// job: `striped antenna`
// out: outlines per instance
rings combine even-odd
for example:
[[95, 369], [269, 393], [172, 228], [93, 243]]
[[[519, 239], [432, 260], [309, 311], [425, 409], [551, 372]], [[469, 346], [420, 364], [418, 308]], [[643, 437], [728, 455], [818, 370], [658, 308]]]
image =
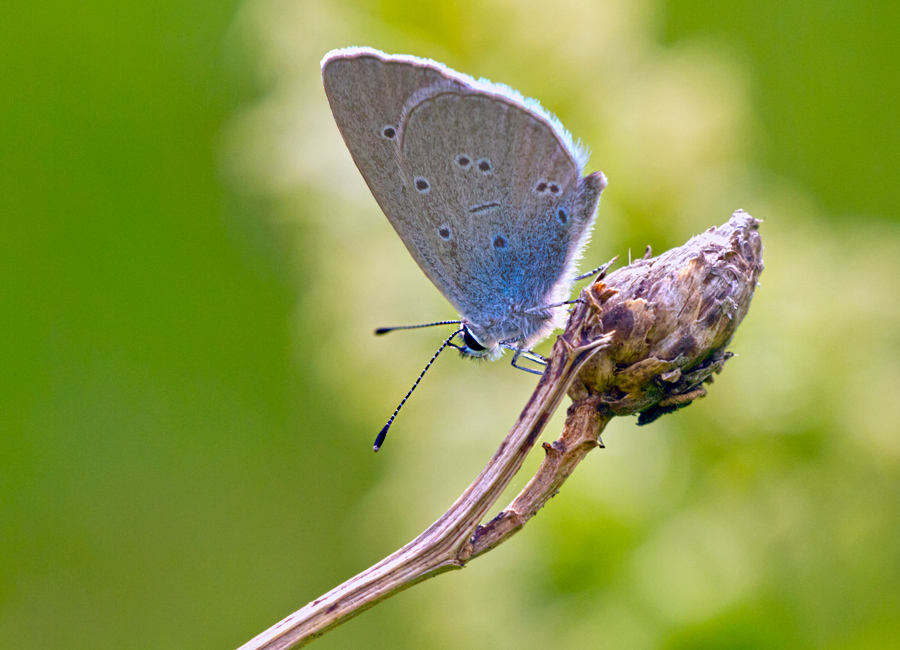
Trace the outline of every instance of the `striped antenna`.
[[374, 451], [378, 452], [385, 440], [388, 431], [400, 410], [414, 391], [425, 374], [443, 350], [447, 347], [452, 345], [451, 340], [459, 334], [463, 332], [463, 328], [460, 328], [444, 341], [424, 368], [410, 389], [394, 411], [389, 419], [376, 438], [374, 445]]
[[619, 257], [615, 256], [608, 262], [588, 272], [573, 278], [572, 282], [577, 282], [596, 275], [601, 276], [597, 279], [604, 279], [606, 272], [609, 268]]
[[390, 332], [398, 330], [404, 330], [424, 328], [443, 325], [452, 324], [460, 325], [463, 321], [455, 320], [450, 320], [448, 321], [441, 321], [423, 324], [401, 326], [385, 327], [379, 328], [374, 331], [375, 335], [383, 335]]

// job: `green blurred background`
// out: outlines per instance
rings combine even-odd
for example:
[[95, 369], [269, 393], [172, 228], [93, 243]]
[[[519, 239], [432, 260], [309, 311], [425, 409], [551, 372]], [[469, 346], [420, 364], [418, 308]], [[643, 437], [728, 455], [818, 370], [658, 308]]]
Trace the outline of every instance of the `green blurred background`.
[[645, 429], [617, 421], [561, 493], [518, 537], [467, 568], [407, 590], [316, 642], [320, 648], [888, 648], [900, 638], [900, 293], [898, 7], [897, 3], [602, 0], [572, 3], [249, 0], [242, 2], [165, 1], [157, 3], [53, 2], [5, 7], [0, 22], [0, 330], [0, 648], [232, 648], [400, 546], [434, 521], [478, 472], [518, 413], [535, 380], [503, 364], [473, 364], [445, 355], [405, 410], [381, 454], [371, 454], [373, 437], [439, 341], [428, 331], [373, 340], [372, 328], [454, 315], [412, 262], [371, 198], [334, 127], [320, 83], [319, 61], [329, 49], [355, 44], [433, 58], [461, 71], [508, 84], [539, 100], [594, 152], [588, 170], [602, 169], [610, 178], [585, 264], [678, 244], [742, 208], [763, 220], [766, 270], [731, 360], [704, 400]]

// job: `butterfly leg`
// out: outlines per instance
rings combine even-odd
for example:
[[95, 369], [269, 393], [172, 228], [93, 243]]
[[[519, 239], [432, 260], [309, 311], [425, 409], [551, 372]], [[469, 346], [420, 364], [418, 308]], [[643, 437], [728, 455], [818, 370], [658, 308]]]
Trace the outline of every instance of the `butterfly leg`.
[[511, 364], [514, 368], [528, 372], [532, 374], [542, 375], [543, 371], [538, 370], [519, 365], [517, 363], [520, 357], [541, 365], [546, 365], [546, 359], [542, 356], [527, 350], [514, 346], [509, 343], [500, 343], [506, 348], [514, 350], [514, 353]]
[[[518, 347], [517, 345], [513, 345], [513, 340], [509, 340], [507, 341], [501, 341], [500, 345], [505, 348], [516, 352], [516, 357], [521, 356], [540, 365], [547, 365], [547, 359], [541, 355], [530, 350]], [[521, 341], [519, 343], [521, 346]]]
[[531, 351], [521, 350], [521, 356], [540, 365], [547, 365], [547, 359], [541, 355]]

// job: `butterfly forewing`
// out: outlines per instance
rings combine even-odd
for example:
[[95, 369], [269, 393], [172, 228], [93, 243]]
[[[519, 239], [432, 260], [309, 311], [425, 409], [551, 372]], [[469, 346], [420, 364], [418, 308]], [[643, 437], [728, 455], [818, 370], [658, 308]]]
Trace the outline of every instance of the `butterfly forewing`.
[[402, 111], [408, 100], [418, 91], [440, 82], [452, 84], [438, 69], [424, 65], [414, 65], [405, 60], [392, 59], [369, 51], [349, 49], [336, 52], [325, 58], [322, 70], [324, 86], [336, 122], [355, 163], [383, 211], [405, 242], [404, 233], [414, 227], [415, 214], [404, 187], [396, 157]]

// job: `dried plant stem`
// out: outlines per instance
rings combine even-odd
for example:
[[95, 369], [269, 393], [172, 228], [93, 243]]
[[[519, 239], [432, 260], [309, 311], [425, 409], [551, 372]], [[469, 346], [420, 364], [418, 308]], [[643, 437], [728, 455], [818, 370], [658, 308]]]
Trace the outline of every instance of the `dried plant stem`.
[[486, 525], [478, 527], [466, 550], [466, 559], [475, 558], [491, 550], [519, 531], [530, 518], [551, 498], [555, 495], [577, 466], [592, 449], [603, 446], [600, 435], [613, 416], [602, 407], [595, 396], [573, 404], [569, 410], [563, 432], [559, 439], [552, 443], [544, 443], [545, 458], [535, 475], [512, 502], [505, 509]]
[[518, 470], [580, 369], [596, 351], [608, 343], [608, 336], [589, 341], [581, 337], [580, 319], [572, 318], [573, 325], [558, 339], [541, 380], [516, 423], [483, 471], [451, 507], [421, 535], [388, 557], [295, 612], [242, 646], [240, 650], [271, 650], [300, 647], [379, 602], [421, 581], [449, 570], [462, 568], [467, 560], [492, 548], [512, 535], [557, 488], [561, 481], [534, 479], [530, 484], [547, 498], [524, 496], [528, 489], [512, 504], [522, 509], [502, 521], [516, 522], [513, 526], [494, 527], [489, 547], [473, 540], [473, 534], [487, 512], [500, 496]]
[[[275, 650], [302, 646], [375, 604], [427, 578], [461, 567], [510, 538], [554, 495], [588, 452], [602, 444], [599, 436], [613, 416], [639, 414], [638, 424], [646, 424], [707, 394], [704, 387], [732, 356], [726, 349], [748, 309], [763, 266], [759, 221], [738, 210], [724, 226], [712, 228], [656, 258], [644, 257], [585, 288], [564, 332], [557, 340], [539, 384], [516, 423], [480, 475], [435, 523], [403, 548], [282, 620], [243, 646], [240, 650]], [[484, 526], [478, 526], [518, 470], [566, 392], [573, 400], [561, 438], [544, 446], [546, 456], [534, 477], [506, 509]]]

